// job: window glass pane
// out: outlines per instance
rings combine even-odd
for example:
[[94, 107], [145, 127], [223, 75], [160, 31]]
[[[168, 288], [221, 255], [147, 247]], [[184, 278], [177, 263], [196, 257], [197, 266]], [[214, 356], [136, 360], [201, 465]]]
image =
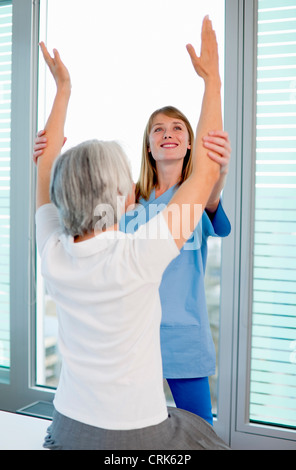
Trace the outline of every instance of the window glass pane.
[[12, 9], [11, 2], [4, 1], [0, 2], [0, 367], [9, 368], [10, 364], [10, 320], [9, 316], [10, 312], [10, 273], [9, 268], [10, 246], [10, 148], [11, 106], [11, 64], [12, 42]]
[[250, 412], [250, 421], [292, 427], [296, 427], [296, 4], [294, 0], [259, 0], [258, 36], [257, 97], [257, 139], [256, 162], [255, 219], [253, 298]]
[[[194, 72], [185, 46], [189, 42], [193, 43], [199, 52], [202, 19], [206, 14], [210, 15], [217, 33], [220, 50], [220, 65], [222, 82], [224, 75], [224, 2], [220, 0], [209, 0], [204, 4], [195, 0], [185, 0], [181, 3], [176, 0], [149, 0], [145, 1], [131, 0], [113, 0], [107, 1], [85, 0], [81, 9], [81, 0], [43, 0], [41, 4], [41, 25], [40, 40], [45, 40], [50, 50], [54, 47], [58, 48], [71, 73], [73, 88], [66, 126], [67, 141], [65, 149], [89, 138], [116, 139], [123, 144], [131, 160], [134, 180], [138, 179], [141, 158], [142, 136], [149, 116], [157, 108], [170, 104], [180, 108], [188, 117], [194, 129], [199, 117], [204, 85]], [[37, 366], [38, 384], [55, 386], [58, 379], [59, 361], [56, 345], [56, 328], [55, 307], [46, 292], [39, 276], [38, 281], [38, 335], [37, 342], [39, 362]], [[217, 331], [219, 325], [220, 241], [210, 246], [208, 278], [210, 311]], [[43, 127], [51, 107], [54, 91], [51, 78], [47, 74], [42, 60], [40, 60], [39, 79], [39, 130]]]
[[220, 320], [220, 285], [221, 247], [221, 238], [208, 238], [208, 255], [207, 268], [205, 278], [205, 283], [207, 303], [208, 312], [211, 330], [215, 346], [216, 354], [216, 374], [209, 378], [211, 393], [213, 411], [214, 415], [218, 413], [218, 363]]

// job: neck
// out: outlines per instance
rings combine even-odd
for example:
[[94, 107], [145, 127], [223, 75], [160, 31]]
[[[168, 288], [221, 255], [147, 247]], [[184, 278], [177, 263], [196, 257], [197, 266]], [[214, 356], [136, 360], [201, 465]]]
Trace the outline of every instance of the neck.
[[156, 165], [158, 181], [157, 185], [155, 188], [155, 192], [157, 196], [162, 194], [180, 181], [181, 173], [182, 175], [183, 160], [179, 161], [165, 162], [156, 162]]
[[105, 230], [102, 231], [96, 230], [90, 233], [88, 233], [82, 236], [78, 236], [74, 237], [74, 243], [78, 243], [81, 242], [86, 241], [102, 234], [103, 233], [110, 231], [118, 231], [119, 229], [118, 223], [114, 225], [109, 227]]

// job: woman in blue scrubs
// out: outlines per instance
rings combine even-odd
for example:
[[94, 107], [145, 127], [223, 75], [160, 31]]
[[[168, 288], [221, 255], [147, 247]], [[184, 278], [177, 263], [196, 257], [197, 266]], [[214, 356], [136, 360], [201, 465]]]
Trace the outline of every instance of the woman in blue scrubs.
[[[231, 229], [229, 221], [222, 207], [221, 192], [225, 184], [231, 153], [230, 143], [226, 132], [214, 132], [204, 138], [204, 146], [208, 148], [208, 157], [220, 163], [220, 179], [213, 191], [201, 220], [193, 235], [184, 246], [179, 256], [173, 260], [164, 273], [160, 289], [162, 308], [161, 341], [163, 364], [163, 375], [167, 380], [177, 407], [195, 413], [213, 425], [212, 407], [208, 377], [215, 374], [216, 354], [209, 323], [206, 302], [204, 279], [207, 256], [207, 240], [209, 236], [224, 237], [228, 235]], [[154, 112], [149, 119], [144, 135], [142, 160], [140, 177], [136, 187], [138, 206], [124, 216], [120, 224], [121, 230], [132, 233], [163, 209], [168, 204], [179, 185], [191, 175], [191, 148], [194, 141], [193, 131], [189, 122], [182, 112], [173, 107], [165, 107]]]

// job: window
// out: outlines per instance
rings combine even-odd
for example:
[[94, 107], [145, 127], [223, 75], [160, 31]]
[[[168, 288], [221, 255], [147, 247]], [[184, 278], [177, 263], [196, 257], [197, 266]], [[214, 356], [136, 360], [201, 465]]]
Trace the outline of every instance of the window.
[[281, 0], [271, 1], [258, 0], [258, 48], [257, 71], [257, 120], [255, 196], [255, 207], [252, 327], [251, 371], [250, 384], [250, 418], [251, 422], [266, 423], [296, 428], [296, 64], [296, 2]]
[[[121, 141], [130, 157], [135, 181], [138, 177], [141, 158], [142, 137], [149, 115], [159, 107], [171, 104], [183, 110], [195, 130], [199, 116], [203, 91], [202, 81], [196, 76], [185, 48], [186, 43], [192, 42], [199, 51], [201, 23], [204, 16], [209, 13], [217, 31], [220, 53], [221, 77], [224, 77], [224, 1], [210, 0], [205, 7], [194, 0], [185, 0], [180, 9], [180, 3], [174, 0], [167, 1], [149, 0], [149, 8], [143, 9], [143, 3], [136, 0], [113, 0], [109, 2], [86, 0], [82, 11], [80, 2], [65, 0], [43, 0], [41, 4], [40, 18], [41, 22], [40, 39], [45, 40], [49, 48], [57, 47], [71, 73], [73, 88], [66, 126], [67, 148], [89, 138], [116, 139]], [[54, 304], [48, 296], [39, 275], [38, 279], [37, 316], [37, 384], [55, 387], [59, 378], [60, 363], [57, 346], [57, 325]], [[220, 295], [220, 261], [221, 241], [209, 240], [209, 255], [206, 281], [210, 320], [218, 355], [219, 343]], [[41, 58], [39, 72], [39, 130], [43, 127], [52, 104], [53, 93], [52, 82]], [[210, 380], [214, 411], [217, 411], [217, 375]], [[70, 9], [71, 7], [71, 22], [64, 23]], [[83, 28], [83, 37], [77, 34], [77, 26]], [[169, 16], [169, 22], [163, 22]]]
[[236, 129], [237, 148], [241, 155], [236, 166], [236, 176], [237, 194], [241, 195], [241, 203], [236, 204], [235, 215], [236, 231], [233, 292], [233, 344], [235, 352], [232, 373], [233, 414], [231, 428], [231, 440], [233, 447], [241, 449], [295, 449], [295, 422], [296, 374], [295, 351], [296, 327], [295, 278], [296, 232], [295, 220], [296, 184], [295, 174], [296, 151], [295, 127], [296, 123], [295, 76], [296, 68], [296, 5], [294, 0], [257, 0], [242, 2], [239, 8], [239, 24], [241, 51], [237, 61], [244, 65], [239, 69], [238, 94], [236, 103], [239, 119]]
[[[199, 86], [183, 48], [177, 53], [184, 58], [182, 78], [173, 92], [167, 88], [171, 76], [163, 76], [161, 81], [153, 82], [157, 71], [174, 51], [174, 46], [164, 41], [161, 17], [178, 12], [178, 21], [186, 26], [186, 35], [179, 43], [198, 42], [199, 35], [198, 18], [209, 12], [218, 30], [220, 45], [225, 41], [225, 128], [230, 134], [233, 149], [231, 166], [223, 198], [232, 226], [232, 234], [215, 248], [210, 246], [207, 286], [208, 301], [213, 334], [217, 331], [218, 372], [211, 386], [217, 415], [214, 426], [219, 435], [235, 449], [295, 449], [295, 379], [296, 375], [295, 274], [295, 177], [296, 75], [295, 64], [296, 24], [296, 0], [244, 0], [210, 1], [204, 7], [194, 0], [179, 3], [166, 0], [149, 1], [149, 8], [155, 9], [151, 29], [147, 10], [144, 22], [142, 2], [124, 1], [111, 2], [87, 1], [82, 4], [93, 6], [102, 5], [117, 15], [112, 24], [114, 29], [121, 32], [122, 42], [112, 45], [112, 55], [106, 53], [104, 44], [113, 38], [112, 30], [96, 43], [101, 59], [91, 73], [85, 73], [90, 62], [77, 31], [86, 24], [85, 43], [90, 44], [90, 31], [102, 29], [103, 17], [92, 15], [87, 7], [80, 11], [79, 21], [74, 20], [74, 11], [82, 3], [77, 0], [13, 0], [12, 4], [0, 0], [0, 291], [0, 408], [14, 412], [36, 402], [52, 402], [58, 371], [59, 359], [55, 356], [56, 324], [54, 307], [45, 293], [39, 276], [35, 285], [34, 201], [34, 169], [31, 163], [32, 146], [36, 130], [42, 128], [51, 104], [51, 80], [44, 75], [43, 62], [37, 67], [39, 29], [50, 48], [58, 46], [71, 71], [74, 88], [81, 90], [76, 98], [72, 97], [67, 128], [68, 145], [100, 133], [103, 138], [113, 138], [116, 133], [125, 144], [133, 165], [135, 179], [138, 171], [140, 137], [148, 116], [159, 103], [175, 101], [195, 126], [200, 106]], [[147, 37], [159, 30], [156, 43], [149, 42], [148, 46], [162, 59], [154, 68], [141, 59], [151, 54], [140, 54], [131, 37], [127, 46], [137, 57], [120, 68], [121, 86], [115, 76], [107, 83], [102, 81], [115, 63], [121, 63], [123, 40], [129, 38], [116, 22], [123, 17], [130, 21], [137, 34], [143, 30]], [[127, 78], [136, 59], [138, 66], [125, 102], [137, 106], [137, 122], [125, 127], [126, 105], [106, 118], [106, 125], [91, 117], [91, 109], [97, 109], [95, 98], [107, 109], [116, 105], [129, 84]], [[2, 25], [5, 8], [10, 12], [9, 24], [12, 32], [11, 56], [1, 56], [4, 39]], [[71, 10], [71, 23], [76, 32], [65, 34], [65, 18], [70, 17], [69, 10], [60, 15], [63, 4]], [[157, 91], [147, 94], [147, 84], [135, 92], [134, 84], [145, 79], [148, 73], [151, 78], [150, 88]], [[7, 62], [11, 62], [11, 104], [9, 78], [5, 78]], [[38, 124], [36, 121], [38, 70], [39, 76]], [[10, 118], [11, 109], [11, 122], [4, 130], [2, 120]], [[191, 101], [184, 99], [184, 89], [189, 89]], [[87, 90], [97, 90], [90, 98]], [[139, 109], [146, 111], [141, 119]], [[139, 23], [133, 20], [137, 12]], [[223, 49], [220, 54], [223, 67]]]
[[1, 1], [0, 4], [0, 313], [0, 367], [7, 370], [10, 366], [10, 156], [11, 105], [11, 75], [12, 33], [12, 6], [10, 1]]

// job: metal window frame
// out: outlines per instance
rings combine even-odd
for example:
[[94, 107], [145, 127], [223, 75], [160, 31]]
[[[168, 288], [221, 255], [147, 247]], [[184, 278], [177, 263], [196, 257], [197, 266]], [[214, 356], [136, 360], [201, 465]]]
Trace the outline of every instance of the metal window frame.
[[34, 202], [35, 173], [32, 164], [32, 148], [33, 136], [36, 131], [37, 85], [39, 10], [39, 0], [12, 0], [13, 14], [12, 75], [11, 143], [11, 242], [10, 265], [10, 333], [11, 361], [9, 374], [6, 374], [6, 383], [0, 383], [1, 409], [14, 412], [33, 402], [41, 400], [52, 401], [53, 393], [49, 390], [39, 388], [35, 386], [35, 300], [35, 288], [34, 284], [35, 274]]
[[239, 202], [239, 193], [240, 189], [238, 184], [240, 171], [240, 143], [237, 137], [239, 133], [239, 108], [237, 104], [240, 99], [239, 94], [239, 72], [240, 68], [239, 25], [240, 8], [238, 0], [225, 0], [225, 74], [224, 81], [225, 85], [224, 94], [224, 129], [229, 133], [232, 149], [231, 165], [227, 177], [227, 183], [223, 192], [223, 204], [232, 227], [231, 235], [222, 240], [221, 267], [220, 327], [219, 338], [219, 351], [218, 358], [219, 364], [218, 387], [218, 409], [217, 416], [214, 421], [214, 428], [217, 433], [226, 443], [230, 444], [231, 438], [232, 366], [233, 344], [233, 332], [237, 300], [235, 296], [234, 286], [237, 282], [235, 274], [237, 246], [238, 240], [237, 236], [240, 232], [240, 221], [237, 217], [238, 211], [237, 206]]
[[249, 418], [251, 332], [252, 328], [253, 260], [254, 215], [256, 146], [256, 98], [257, 50], [257, 28], [258, 0], [238, 0], [239, 53], [237, 89], [237, 112], [238, 124], [236, 136], [236, 149], [241, 151], [238, 164], [236, 181], [238, 201], [236, 209], [236, 236], [237, 240], [235, 250], [233, 297], [234, 301], [233, 330], [232, 384], [231, 437], [230, 442], [233, 449], [256, 449], [260, 450], [269, 449], [295, 449], [296, 431], [289, 428], [251, 423]]

